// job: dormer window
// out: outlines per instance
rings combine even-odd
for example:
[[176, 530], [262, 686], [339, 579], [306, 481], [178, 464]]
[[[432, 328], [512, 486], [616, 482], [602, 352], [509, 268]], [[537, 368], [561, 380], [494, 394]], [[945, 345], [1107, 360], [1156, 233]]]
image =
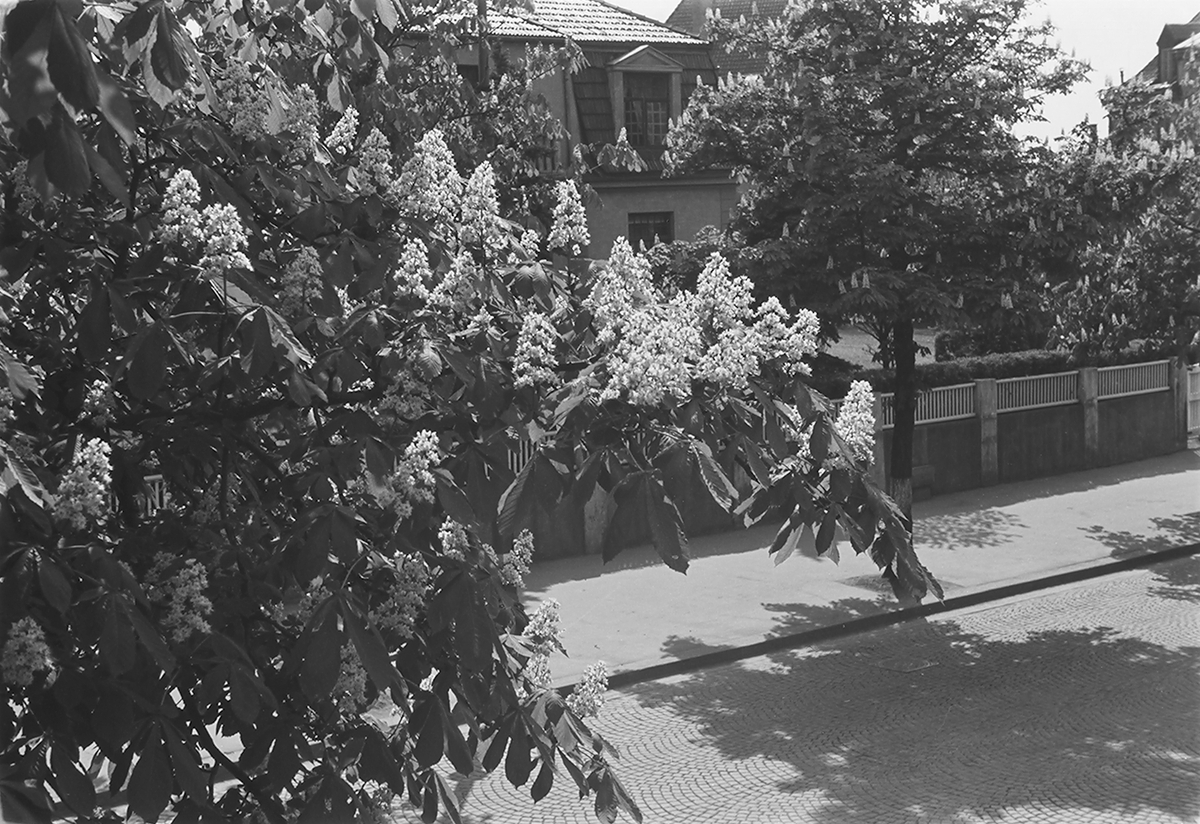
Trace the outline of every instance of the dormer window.
[[640, 73], [626, 72], [624, 78], [624, 96], [625, 126], [629, 143], [636, 147], [660, 146], [664, 144], [672, 114], [671, 107], [671, 74], [659, 72], [653, 73]]
[[683, 66], [673, 58], [649, 46], [641, 46], [609, 63], [608, 68], [615, 136], [624, 127], [630, 145], [647, 151], [642, 154], [656, 155], [663, 149], [671, 120], [680, 116], [682, 109], [682, 80]]

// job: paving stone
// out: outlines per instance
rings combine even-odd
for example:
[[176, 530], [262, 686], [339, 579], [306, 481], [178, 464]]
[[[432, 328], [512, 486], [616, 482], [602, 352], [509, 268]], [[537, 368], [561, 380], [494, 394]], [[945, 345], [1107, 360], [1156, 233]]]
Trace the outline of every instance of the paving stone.
[[[803, 822], [807, 824], [1118, 822], [1178, 824], [1200, 820], [1200, 589], [1200, 559], [1192, 558], [957, 614], [628, 688], [612, 694], [596, 727], [623, 750], [616, 768], [651, 822]], [[511, 788], [501, 775], [459, 782], [465, 821], [490, 824], [594, 821], [590, 799], [582, 801], [564, 774], [544, 801], [531, 806], [527, 790]], [[895, 661], [934, 662], [921, 670], [880, 666]], [[418, 821], [412, 810], [396, 809], [397, 820]]]

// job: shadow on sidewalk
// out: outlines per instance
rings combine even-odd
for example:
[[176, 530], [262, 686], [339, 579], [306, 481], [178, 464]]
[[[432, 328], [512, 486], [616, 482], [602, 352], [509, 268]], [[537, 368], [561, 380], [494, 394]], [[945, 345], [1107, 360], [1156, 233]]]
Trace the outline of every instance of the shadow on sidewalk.
[[[1150, 522], [1159, 534], [1149, 537], [1124, 531], [1111, 531], [1097, 525], [1080, 528], [1088, 535], [1110, 549], [1110, 556], [1116, 560], [1136, 557], [1182, 545], [1200, 541], [1200, 511], [1177, 516], [1152, 518]], [[1150, 567], [1155, 579], [1164, 586], [1155, 593], [1161, 596], [1182, 600], [1200, 601], [1200, 559], [1193, 557], [1189, 563], [1174, 563]]]
[[[1002, 628], [1000, 639], [965, 631], [958, 622], [920, 622], [766, 658], [764, 664], [726, 666], [626, 688], [643, 706], [663, 708], [698, 727], [696, 734], [730, 762], [761, 758], [790, 765], [795, 777], [777, 783], [776, 791], [793, 794], [803, 820], [831, 824], [893, 820], [906, 814], [914, 820], [999, 820], [1008, 811], [1032, 813], [1047, 820], [1086, 820], [1100, 813], [1129, 815], [1154, 811], [1185, 821], [1200, 816], [1200, 648], [1170, 648], [1106, 628], [1037, 632], [1022, 638], [1019, 630]], [[782, 622], [806, 624], [813, 617], [801, 614]]]
[[1200, 470], [1200, 453], [1193, 450], [1182, 450], [1171, 454], [1134, 462], [1015, 482], [945, 494], [916, 504], [916, 515], [918, 519], [975, 510], [982, 508], [992, 509], [1054, 496], [1081, 492], [1140, 479], [1161, 477], [1192, 472]]
[[[594, 579], [613, 572], [663, 566], [663, 562], [651, 544], [624, 549], [610, 562], [604, 563], [600, 555], [585, 555], [539, 561], [535, 559], [534, 572], [526, 578], [525, 593], [543, 592], [556, 584]], [[765, 552], [779, 527], [779, 522], [769, 522], [749, 528], [733, 528], [728, 531], [689, 537], [688, 554], [692, 560], [745, 553]]]

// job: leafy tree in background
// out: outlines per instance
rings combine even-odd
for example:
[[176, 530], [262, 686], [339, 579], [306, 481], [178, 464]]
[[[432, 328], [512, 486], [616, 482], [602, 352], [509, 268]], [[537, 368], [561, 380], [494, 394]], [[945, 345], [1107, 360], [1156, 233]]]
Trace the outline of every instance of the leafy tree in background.
[[[711, 30], [721, 48], [766, 58], [764, 73], [697, 90], [669, 139], [675, 170], [731, 165], [749, 186], [734, 225], [754, 247], [789, 243], [798, 284], [821, 275], [845, 293], [837, 307], [843, 314], [862, 316], [875, 331], [896, 371], [895, 426], [890, 468], [891, 493], [907, 514], [911, 508], [912, 437], [915, 406], [913, 325], [957, 317], [968, 296], [974, 306], [1010, 308], [1013, 293], [1028, 278], [1019, 244], [1027, 231], [1016, 203], [1037, 163], [1036, 155], [1011, 132], [1015, 124], [1035, 118], [1045, 95], [1066, 91], [1082, 75], [1082, 66], [1049, 43], [1050, 25], [1027, 25], [1025, 0], [946, 3], [929, 0], [829, 0], [796, 5], [780, 19], [713, 20]], [[806, 293], [795, 289], [795, 299], [804, 306]], [[779, 294], [790, 291], [787, 281], [779, 282]]]
[[[516, 594], [533, 552], [527, 529], [539, 509], [578, 506], [600, 493], [616, 502], [604, 555], [615, 555], [628, 523], [646, 524], [666, 564], [686, 570], [687, 548], [676, 501], [696, 489], [753, 520], [781, 508], [790, 515], [773, 549], [832, 551], [841, 532], [904, 594], [941, 593], [914, 555], [898, 510], [863, 474], [866, 395], [840, 416], [803, 382], [803, 358], [813, 352], [813, 319], [751, 300], [751, 285], [712, 257], [694, 289], [661, 295], [627, 245], [584, 277], [556, 265], [588, 241], [575, 183], [539, 177], [535, 162], [558, 138], [558, 125], [529, 91], [528, 74], [572, 55], [536, 55], [522, 68], [497, 59], [475, 87], [459, 78], [451, 46], [478, 41], [474, 4], [414, 8], [394, 0], [247, 3], [156, 0], [128, 5], [29, 0], [8, 9], [3, 46], [3, 282], [0, 286], [0, 462], [0, 640], [0, 807], [6, 820], [94, 819], [120, 790], [141, 819], [272, 821], [368, 820], [402, 797], [427, 819], [459, 813], [441, 771], [499, 770], [540, 800], [562, 767], [604, 820], [641, 814], [608, 763], [613, 748], [582, 719], [599, 701], [599, 671], [566, 702], [549, 684], [546, 656], [560, 645], [551, 603], [528, 615]], [[532, 444], [532, 458], [514, 476], [506, 457], [516, 443]], [[167, 500], [145, 507], [150, 475], [161, 475]], [[730, 479], [740, 464], [754, 479], [742, 503]]]
[[1041, 231], [1030, 237], [1030, 245], [1051, 289], [1049, 308], [1055, 319], [1051, 340], [1083, 357], [1122, 350], [1136, 343], [1153, 351], [1178, 352], [1194, 341], [1200, 327], [1200, 209], [1195, 193], [1200, 190], [1200, 161], [1195, 154], [1200, 122], [1195, 108], [1172, 102], [1169, 90], [1137, 81], [1108, 89], [1102, 96], [1111, 123], [1108, 138], [1101, 140], [1091, 130], [1081, 129], [1049, 156], [1039, 180], [1045, 193], [1031, 210]]

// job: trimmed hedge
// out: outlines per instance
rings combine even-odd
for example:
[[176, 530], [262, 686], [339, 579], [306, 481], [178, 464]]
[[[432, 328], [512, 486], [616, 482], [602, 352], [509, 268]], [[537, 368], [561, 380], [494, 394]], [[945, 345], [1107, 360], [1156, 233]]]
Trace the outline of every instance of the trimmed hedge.
[[[968, 383], [976, 379], [1024, 377], [1070, 371], [1086, 366], [1109, 366], [1152, 361], [1171, 357], [1178, 353], [1147, 350], [1126, 350], [1085, 359], [1077, 358], [1071, 352], [1035, 349], [938, 362], [918, 364], [915, 368], [917, 390]], [[894, 392], [895, 371], [876, 368], [853, 371], [820, 369], [818, 364], [811, 381], [816, 389], [831, 398], [845, 397], [853, 380], [868, 380], [877, 392]], [[1189, 360], [1194, 361], [1197, 355], [1193, 348], [1189, 353]]]

